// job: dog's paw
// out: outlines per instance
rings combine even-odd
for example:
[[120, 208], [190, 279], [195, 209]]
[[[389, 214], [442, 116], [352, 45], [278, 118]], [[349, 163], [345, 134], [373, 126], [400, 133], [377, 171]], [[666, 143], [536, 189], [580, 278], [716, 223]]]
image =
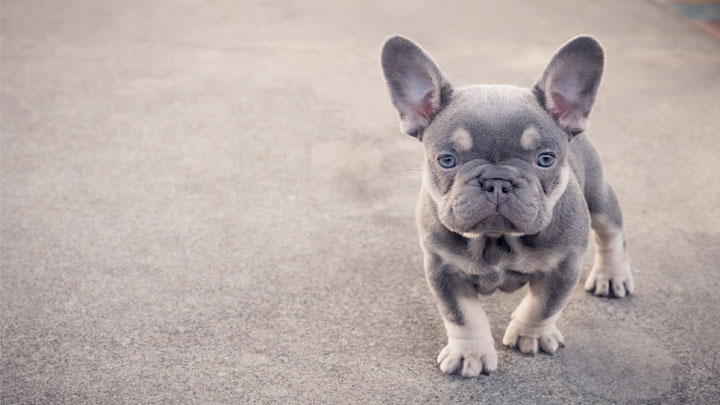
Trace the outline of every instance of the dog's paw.
[[493, 340], [459, 339], [450, 338], [447, 345], [439, 354], [437, 358], [437, 363], [441, 371], [445, 374], [451, 374], [457, 372], [463, 377], [476, 377], [481, 373], [488, 374], [497, 369], [498, 359]]
[[511, 348], [518, 348], [521, 352], [533, 355], [537, 353], [539, 349], [551, 355], [555, 354], [559, 347], [564, 346], [564, 340], [562, 335], [555, 325], [554, 322], [546, 325], [536, 326], [531, 326], [513, 319], [507, 327], [503, 340], [503, 344]]
[[635, 292], [635, 287], [633, 278], [629, 263], [627, 262], [619, 266], [595, 265], [592, 269], [585, 283], [585, 290], [592, 293], [597, 296], [622, 298]]

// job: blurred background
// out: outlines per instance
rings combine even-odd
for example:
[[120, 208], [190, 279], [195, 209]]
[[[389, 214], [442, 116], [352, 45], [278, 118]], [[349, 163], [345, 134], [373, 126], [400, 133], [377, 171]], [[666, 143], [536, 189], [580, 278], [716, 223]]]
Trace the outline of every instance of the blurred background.
[[[720, 222], [720, 118], [720, 18], [716, 2], [600, 1], [353, 1], [37, 1], [3, 0], [0, 6], [0, 403], [417, 402], [562, 403], [712, 403], [720, 394], [720, 316], [717, 305]], [[623, 206], [638, 293], [629, 300], [600, 300], [577, 288], [559, 324], [568, 344], [558, 355], [529, 357], [499, 346], [502, 333], [523, 292], [490, 295], [485, 301], [501, 359], [497, 373], [472, 380], [443, 376], [433, 362], [445, 342], [444, 329], [425, 282], [413, 216], [423, 155], [420, 143], [401, 133], [379, 66], [379, 48], [386, 37], [397, 32], [423, 44], [455, 86], [486, 82], [532, 86], [555, 48], [579, 33], [594, 35], [606, 47], [606, 69], [588, 133], [604, 158], [606, 173]], [[592, 249], [587, 254], [582, 278], [590, 269]]]

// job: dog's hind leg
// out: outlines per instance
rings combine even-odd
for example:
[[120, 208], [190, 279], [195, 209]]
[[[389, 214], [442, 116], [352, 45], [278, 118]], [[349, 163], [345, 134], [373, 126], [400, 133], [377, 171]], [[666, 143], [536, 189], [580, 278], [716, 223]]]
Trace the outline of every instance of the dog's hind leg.
[[599, 296], [606, 296], [623, 297], [634, 292], [635, 287], [629, 260], [626, 237], [623, 225], [622, 215], [618, 201], [612, 189], [603, 179], [602, 184], [590, 193], [586, 193], [586, 197], [591, 216], [591, 222], [596, 250], [594, 265], [585, 283], [585, 289]]

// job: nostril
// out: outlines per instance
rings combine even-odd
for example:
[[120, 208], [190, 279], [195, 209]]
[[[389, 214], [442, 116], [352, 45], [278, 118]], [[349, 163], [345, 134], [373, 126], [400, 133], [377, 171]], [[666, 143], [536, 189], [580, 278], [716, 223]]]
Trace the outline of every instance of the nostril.
[[494, 184], [490, 181], [484, 181], [486, 182], [480, 181], [480, 187], [481, 187], [483, 191], [490, 192], [494, 192]]
[[478, 183], [480, 187], [484, 192], [491, 193], [499, 193], [506, 194], [511, 192], [514, 188], [514, 184], [510, 181], [502, 179], [478, 179]]

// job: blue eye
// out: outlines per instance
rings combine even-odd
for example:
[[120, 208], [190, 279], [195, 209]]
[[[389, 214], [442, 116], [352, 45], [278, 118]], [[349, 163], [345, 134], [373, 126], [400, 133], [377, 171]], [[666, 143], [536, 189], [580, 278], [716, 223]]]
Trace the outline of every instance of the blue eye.
[[454, 156], [448, 155], [443, 155], [439, 157], [438, 161], [441, 167], [448, 169], [456, 166], [456, 160]]
[[549, 153], [543, 153], [539, 155], [537, 160], [537, 164], [541, 167], [547, 168], [552, 166], [555, 160], [555, 156], [553, 154]]

